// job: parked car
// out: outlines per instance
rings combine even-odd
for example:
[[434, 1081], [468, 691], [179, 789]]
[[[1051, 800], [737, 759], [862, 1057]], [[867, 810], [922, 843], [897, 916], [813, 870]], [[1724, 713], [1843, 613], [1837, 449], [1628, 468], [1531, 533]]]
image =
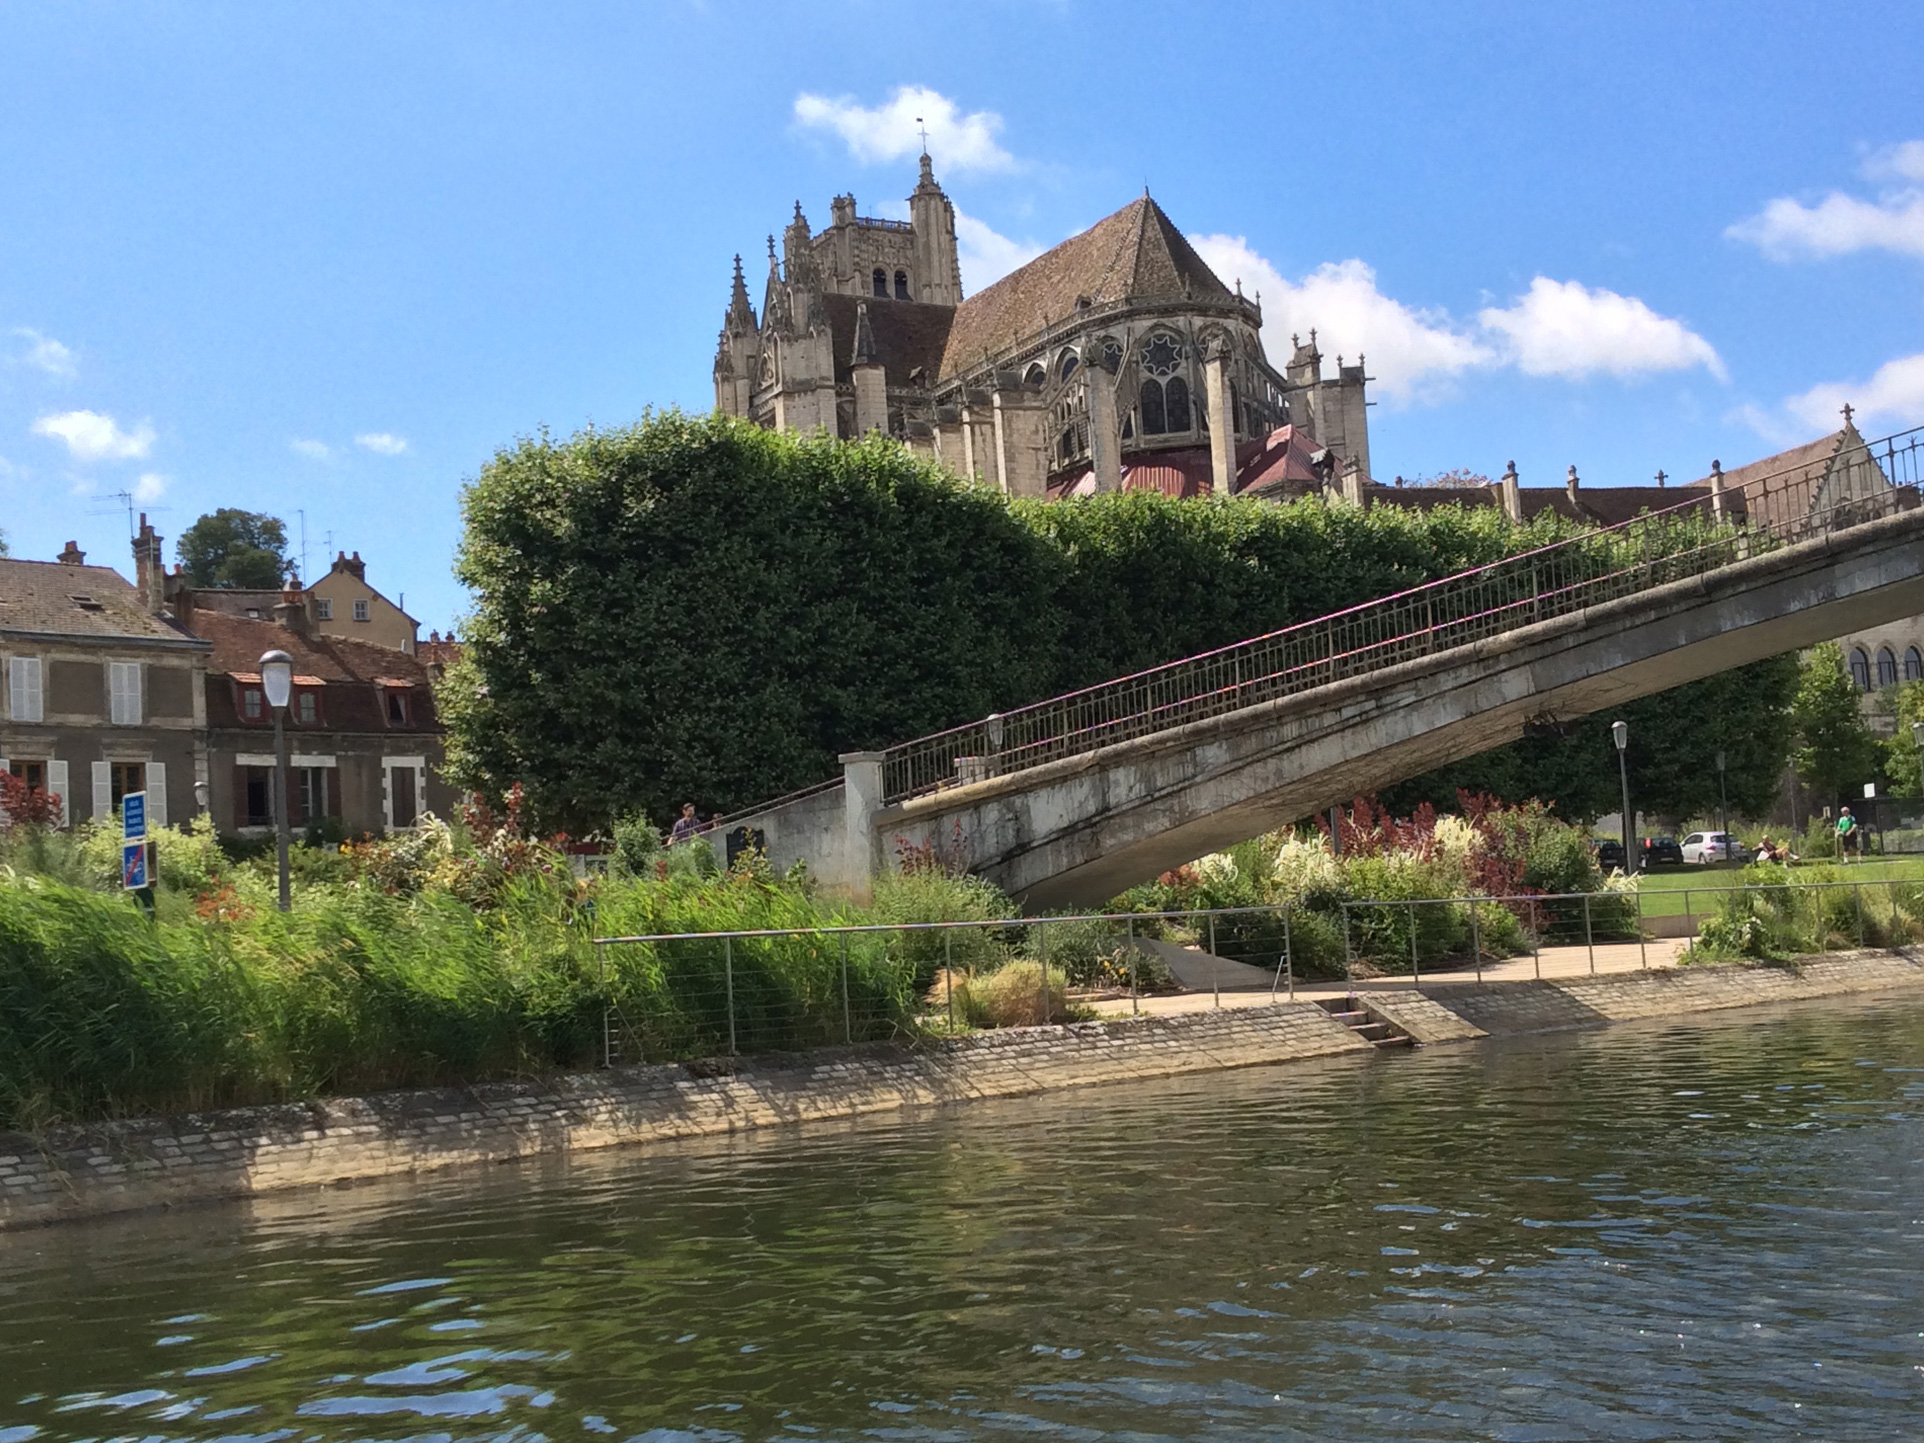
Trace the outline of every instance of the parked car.
[[1594, 854], [1598, 867], [1607, 873], [1612, 870], [1624, 870], [1626, 861], [1624, 847], [1620, 841], [1607, 839], [1597, 841], [1594, 845]]
[[1682, 850], [1674, 837], [1666, 835], [1642, 838], [1642, 864], [1644, 869], [1657, 865], [1681, 865], [1685, 860]]
[[1746, 861], [1746, 849], [1729, 834], [1715, 831], [1689, 833], [1681, 845], [1681, 856], [1684, 863], [1694, 865], [1709, 865], [1716, 862]]

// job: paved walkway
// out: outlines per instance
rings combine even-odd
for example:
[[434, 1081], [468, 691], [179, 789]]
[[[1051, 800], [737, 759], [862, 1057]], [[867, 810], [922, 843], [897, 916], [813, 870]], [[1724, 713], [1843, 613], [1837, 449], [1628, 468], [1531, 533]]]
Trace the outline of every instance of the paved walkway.
[[[1688, 939], [1653, 939], [1643, 944], [1598, 944], [1593, 953], [1583, 946], [1543, 948], [1539, 957], [1525, 956], [1484, 964], [1480, 977], [1485, 983], [1561, 979], [1590, 975], [1675, 967]], [[1169, 1015], [1214, 1009], [1265, 1005], [1288, 996], [1287, 982], [1272, 995], [1267, 989], [1225, 989], [1218, 994], [1204, 991], [1145, 997], [1135, 1001], [1125, 996], [1089, 1003], [1100, 1016]], [[1377, 990], [1407, 991], [1434, 983], [1476, 982], [1477, 972], [1463, 968], [1424, 973], [1415, 981], [1407, 974], [1345, 983], [1322, 980], [1301, 983], [1294, 989], [1297, 1000], [1315, 1000]]]

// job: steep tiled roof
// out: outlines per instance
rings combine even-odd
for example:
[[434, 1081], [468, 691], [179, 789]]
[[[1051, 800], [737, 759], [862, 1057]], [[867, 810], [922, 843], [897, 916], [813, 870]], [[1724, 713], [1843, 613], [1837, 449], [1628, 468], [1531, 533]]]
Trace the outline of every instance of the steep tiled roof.
[[134, 587], [110, 567], [0, 558], [0, 632], [20, 632], [102, 639], [180, 642], [193, 640], [180, 627], [145, 610]]
[[425, 686], [430, 682], [427, 670], [419, 658], [392, 649], [350, 639], [314, 634], [303, 636], [270, 621], [252, 619], [196, 609], [191, 620], [195, 633], [213, 644], [207, 667], [210, 673], [258, 673], [260, 656], [269, 650], [279, 648], [293, 656], [296, 672], [330, 682], [367, 681], [393, 681]]
[[911, 386], [910, 373], [919, 368], [923, 371], [922, 384], [934, 384], [955, 311], [945, 306], [829, 293], [823, 298], [831, 328], [836, 382], [845, 384], [851, 380], [851, 360], [855, 346], [858, 306], [866, 301], [870, 329], [885, 370], [887, 385], [898, 388]]
[[1225, 302], [1233, 297], [1154, 201], [1147, 194], [962, 302], [953, 315], [940, 372], [947, 379], [981, 364], [984, 353], [995, 353], [1072, 314], [1081, 296], [1098, 306], [1126, 299], [1194, 297]]

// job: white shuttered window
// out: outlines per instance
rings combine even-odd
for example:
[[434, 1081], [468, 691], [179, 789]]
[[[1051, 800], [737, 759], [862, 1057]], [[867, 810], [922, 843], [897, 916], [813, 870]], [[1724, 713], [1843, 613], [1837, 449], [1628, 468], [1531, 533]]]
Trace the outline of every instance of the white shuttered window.
[[47, 763], [47, 791], [59, 799], [61, 806], [60, 824], [63, 828], [71, 826], [75, 818], [70, 785], [69, 762], [55, 758]]
[[109, 667], [110, 701], [110, 720], [113, 725], [140, 725], [143, 720], [142, 695], [142, 667], [140, 663], [122, 662], [110, 662]]
[[41, 659], [37, 657], [11, 657], [8, 667], [9, 714], [13, 722], [38, 723], [44, 720], [44, 708]]

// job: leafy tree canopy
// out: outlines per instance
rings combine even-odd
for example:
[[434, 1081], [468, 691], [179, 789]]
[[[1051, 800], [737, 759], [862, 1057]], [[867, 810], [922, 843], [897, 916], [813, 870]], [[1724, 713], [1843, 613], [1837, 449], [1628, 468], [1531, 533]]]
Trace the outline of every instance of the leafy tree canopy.
[[1833, 641], [1812, 648], [1803, 659], [1790, 717], [1795, 737], [1795, 763], [1800, 778], [1819, 795], [1836, 799], [1848, 792], [1861, 795], [1862, 783], [1878, 779], [1885, 755], [1864, 720], [1857, 689], [1850, 677], [1841, 647]]
[[1920, 786], [1920, 763], [1924, 758], [1913, 732], [1913, 725], [1924, 721], [1924, 680], [1902, 683], [1896, 690], [1893, 708], [1897, 722], [1895, 734], [1883, 743], [1886, 752], [1884, 770], [1891, 783], [1894, 795], [1912, 797], [1924, 796], [1924, 787]]
[[1497, 508], [1413, 510], [1227, 500], [1178, 501], [1141, 491], [1061, 503], [1015, 502], [955, 479], [886, 440], [846, 443], [767, 432], [741, 421], [668, 412], [622, 430], [529, 438], [497, 454], [466, 491], [457, 574], [477, 595], [464, 661], [451, 671], [442, 699], [455, 774], [494, 795], [520, 779], [541, 821], [578, 830], [635, 810], [668, 817], [690, 798], [705, 812], [730, 809], [836, 775], [838, 752], [883, 746], [1359, 603], [1556, 538], [1560, 521], [1514, 528]]
[[223, 508], [201, 517], [183, 532], [177, 542], [177, 557], [190, 584], [202, 588], [269, 589], [280, 587], [289, 569], [286, 530], [280, 518], [233, 508]]

